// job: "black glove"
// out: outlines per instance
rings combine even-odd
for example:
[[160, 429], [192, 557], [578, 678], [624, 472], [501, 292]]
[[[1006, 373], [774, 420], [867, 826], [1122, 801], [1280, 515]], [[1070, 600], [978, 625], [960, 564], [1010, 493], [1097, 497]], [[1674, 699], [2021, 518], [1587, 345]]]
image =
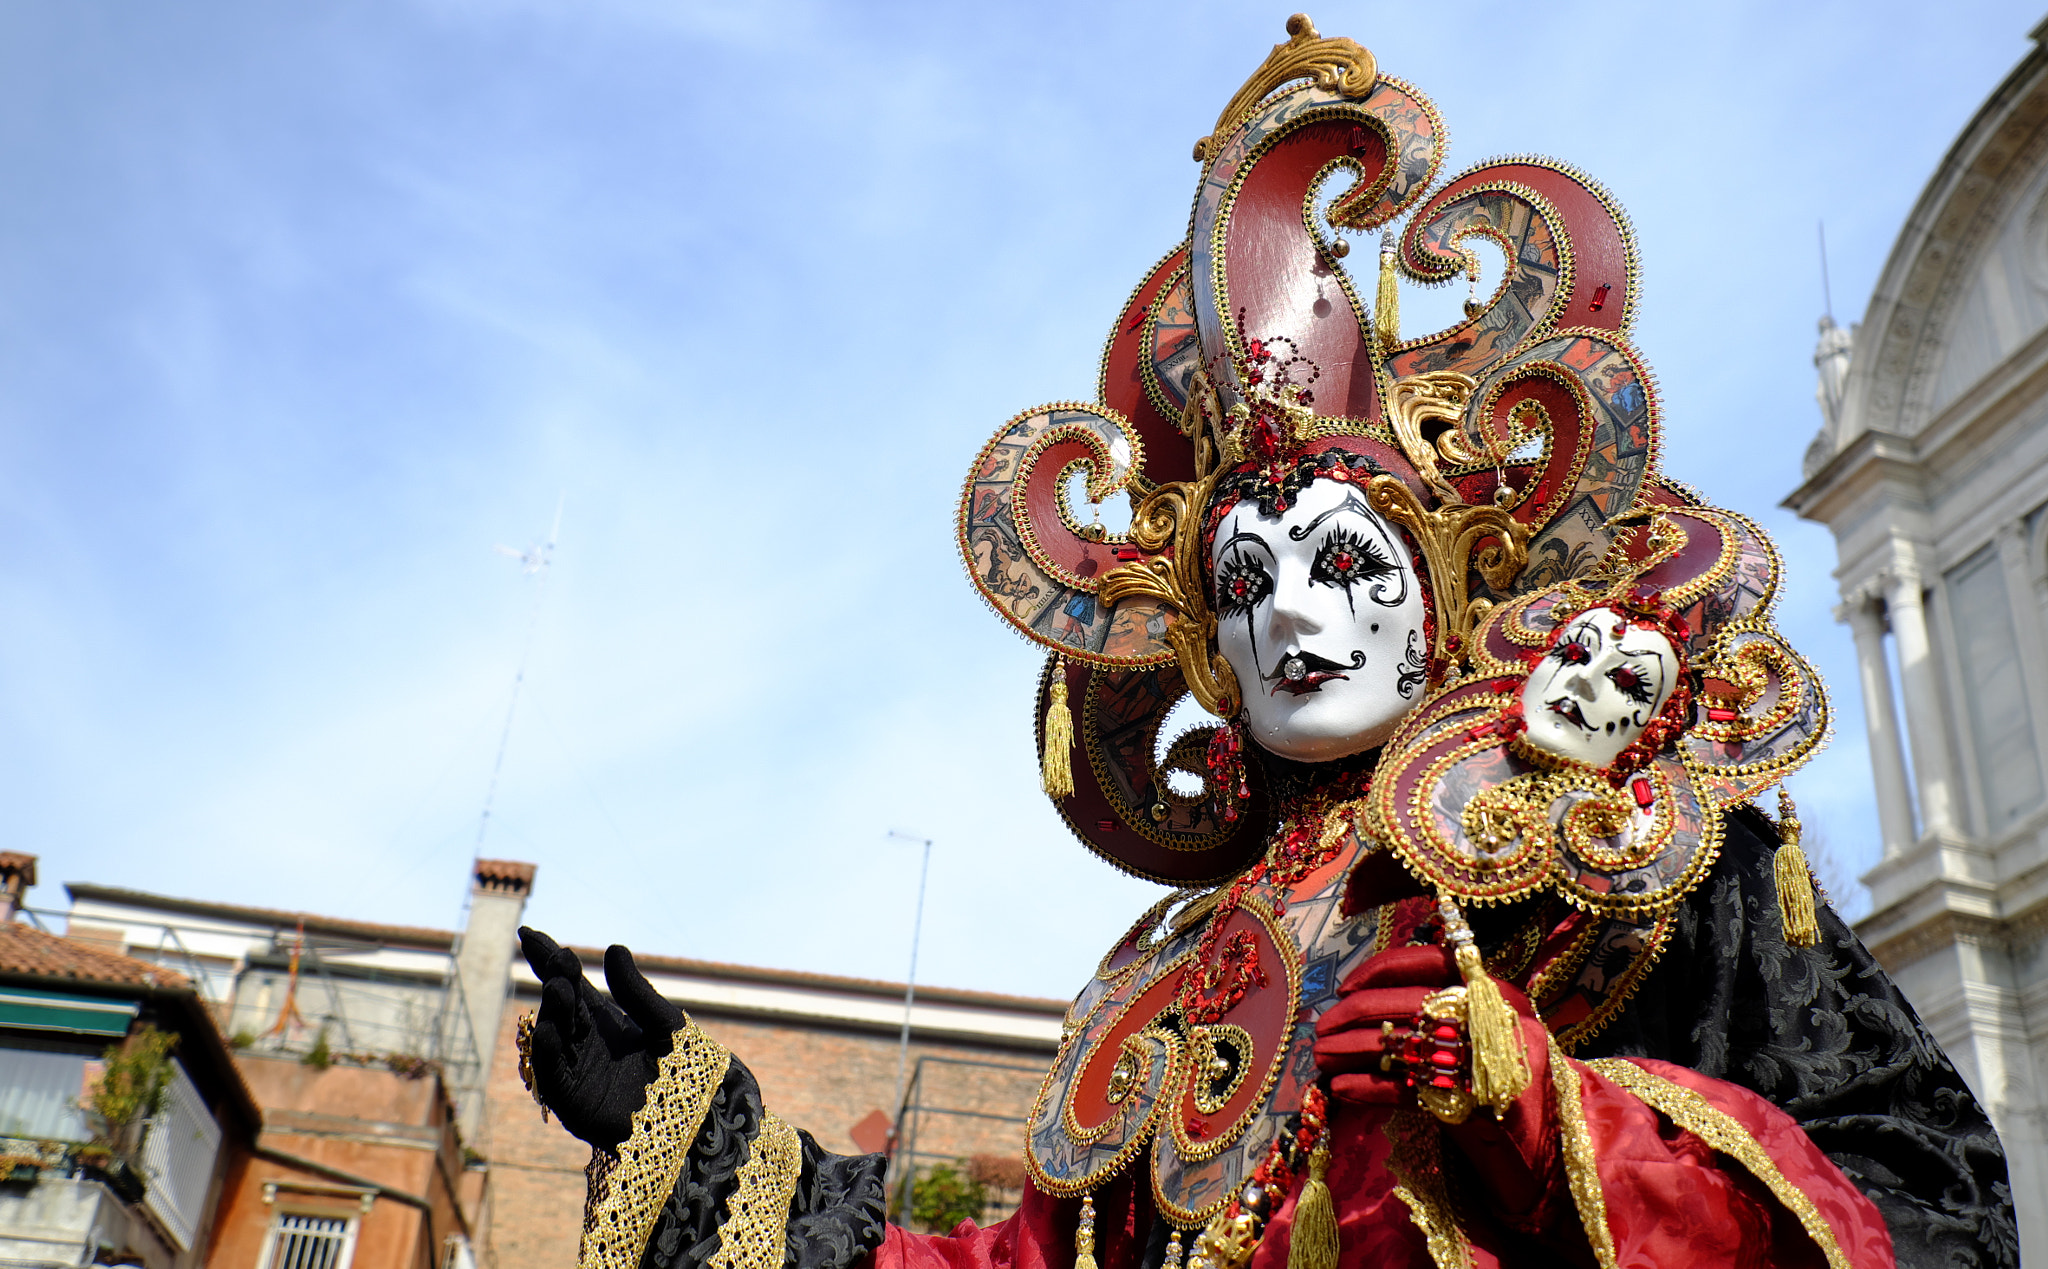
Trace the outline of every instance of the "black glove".
[[578, 957], [537, 930], [521, 926], [519, 934], [525, 959], [542, 982], [542, 1003], [532, 1031], [531, 1064], [535, 1093], [571, 1133], [594, 1146], [613, 1150], [631, 1134], [631, 1115], [643, 1105], [647, 1085], [656, 1078], [658, 1061], [672, 1048], [672, 1033], [688, 1023], [684, 1012], [654, 992], [623, 945], [610, 946], [604, 960], [610, 1000], [589, 985]]

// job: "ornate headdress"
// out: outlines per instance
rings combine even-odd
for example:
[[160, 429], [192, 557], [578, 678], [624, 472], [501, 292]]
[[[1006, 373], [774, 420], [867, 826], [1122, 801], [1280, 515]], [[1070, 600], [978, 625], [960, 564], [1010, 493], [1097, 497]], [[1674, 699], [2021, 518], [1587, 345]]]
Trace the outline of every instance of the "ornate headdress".
[[[1228, 717], [1241, 701], [1230, 667], [1214, 652], [1204, 523], [1218, 496], [1288, 499], [1293, 482], [1326, 476], [1361, 481], [1372, 507], [1407, 532], [1427, 566], [1438, 665], [1463, 663], [1483, 622], [1488, 640], [1518, 626], [1531, 606], [1510, 604], [1602, 569], [1650, 568], [1649, 516], [1662, 510], [1685, 528], [1681, 556], [1722, 543], [1736, 570], [1693, 598], [1662, 586], [1673, 606], [1732, 605], [1763, 620], [1776, 560], [1759, 533], [1657, 474], [1659, 416], [1652, 375], [1628, 339], [1638, 288], [1634, 239], [1620, 208], [1592, 179], [1553, 159], [1494, 159], [1437, 183], [1446, 138], [1435, 108], [1352, 40], [1323, 38], [1302, 15], [1194, 148], [1202, 167], [1188, 236], [1146, 272], [1110, 329], [1093, 402], [1037, 406], [1006, 421], [973, 462], [959, 509], [959, 541], [973, 584], [1004, 620], [1051, 651], [1039, 686], [1040, 752], [1056, 807], [1083, 842], [1122, 868], [1159, 881], [1197, 884], [1229, 876], [1258, 855], [1265, 827], [1254, 777], [1248, 814], [1228, 820], [1206, 786], [1204, 729], [1159, 744], [1161, 722], [1185, 697]], [[1788, 682], [1815, 680], [1767, 626], [1690, 615], [1692, 631], [1716, 630], [1714, 648], [1693, 648], [1695, 668], [1724, 667], [1708, 685], [1700, 743], [1745, 746]], [[1507, 263], [1500, 285], [1447, 331], [1401, 340], [1395, 276], [1430, 284], [1478, 276], [1477, 238], [1496, 243]], [[1361, 301], [1344, 267], [1349, 233], [1395, 226], [1385, 241], [1374, 305]], [[1069, 508], [1063, 488], [1078, 472], [1093, 503], [1122, 492], [1135, 507], [1128, 532], [1107, 533]], [[1754, 785], [1740, 762], [1701, 778]]]

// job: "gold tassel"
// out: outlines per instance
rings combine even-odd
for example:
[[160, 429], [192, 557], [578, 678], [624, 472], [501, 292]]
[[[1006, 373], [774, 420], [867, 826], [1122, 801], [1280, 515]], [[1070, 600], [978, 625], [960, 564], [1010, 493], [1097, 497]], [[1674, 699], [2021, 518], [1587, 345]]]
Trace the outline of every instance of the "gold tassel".
[[1467, 1030], [1471, 1046], [1471, 1082], [1473, 1097], [1500, 1113], [1529, 1087], [1532, 1077], [1523, 1048], [1517, 1016], [1500, 992], [1499, 985], [1487, 970], [1473, 934], [1455, 903], [1446, 896], [1438, 897], [1448, 936], [1454, 944], [1456, 961], [1466, 988]]
[[1398, 287], [1394, 238], [1389, 234], [1382, 237], [1379, 278], [1374, 310], [1374, 331], [1381, 356], [1390, 353], [1399, 340]]
[[1330, 1156], [1327, 1140], [1319, 1142], [1311, 1154], [1309, 1172], [1296, 1206], [1287, 1262], [1288, 1269], [1336, 1269], [1340, 1251], [1339, 1234], [1332, 1193], [1326, 1179]]
[[1092, 1194], [1083, 1197], [1082, 1209], [1074, 1238], [1076, 1251], [1074, 1269], [1098, 1269], [1094, 1253], [1095, 1247], [1094, 1221], [1095, 1215]]
[[1814, 947], [1819, 940], [1815, 895], [1809, 866], [1800, 845], [1802, 827], [1789, 793], [1780, 784], [1778, 824], [1782, 843], [1775, 852], [1774, 871], [1786, 943], [1801, 947]]
[[1055, 666], [1053, 684], [1044, 722], [1044, 745], [1042, 759], [1042, 785], [1045, 792], [1054, 799], [1064, 799], [1072, 796], [1075, 791], [1071, 759], [1073, 739], [1073, 720], [1068, 698], [1066, 663], [1061, 657]]

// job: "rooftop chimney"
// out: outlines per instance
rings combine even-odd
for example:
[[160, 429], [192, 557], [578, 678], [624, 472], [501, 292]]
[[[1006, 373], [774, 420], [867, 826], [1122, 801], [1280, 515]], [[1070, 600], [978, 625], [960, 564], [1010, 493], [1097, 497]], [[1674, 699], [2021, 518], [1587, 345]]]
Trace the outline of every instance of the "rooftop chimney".
[[37, 856], [20, 852], [0, 851], [0, 923], [11, 921], [16, 913], [24, 905], [26, 891], [37, 883]]
[[[457, 954], [457, 971], [479, 1056], [488, 1078], [506, 1001], [512, 988], [510, 967], [517, 950], [517, 931], [536, 871], [535, 864], [515, 861], [476, 859], [469, 912]], [[460, 1127], [466, 1140], [477, 1141], [479, 1124], [474, 1121], [480, 1105], [468, 1113]]]

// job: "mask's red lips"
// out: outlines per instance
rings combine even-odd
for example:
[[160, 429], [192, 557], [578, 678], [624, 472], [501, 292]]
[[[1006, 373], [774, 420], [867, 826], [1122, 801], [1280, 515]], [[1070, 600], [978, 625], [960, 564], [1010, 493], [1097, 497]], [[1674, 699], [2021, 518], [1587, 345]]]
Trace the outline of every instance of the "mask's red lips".
[[1355, 653], [1349, 666], [1312, 652], [1302, 650], [1286, 654], [1276, 666], [1273, 672], [1261, 677], [1270, 682], [1269, 696], [1285, 691], [1292, 695], [1298, 696], [1318, 691], [1325, 682], [1349, 678], [1343, 670], [1358, 668], [1364, 664], [1365, 657], [1362, 651]]
[[1552, 713], [1561, 717], [1584, 731], [1591, 732], [1592, 728], [1586, 723], [1577, 702], [1568, 697], [1559, 697], [1548, 702], [1547, 709]]
[[1323, 683], [1333, 680], [1349, 680], [1346, 674], [1322, 671], [1313, 671], [1298, 679], [1282, 679], [1276, 682], [1268, 695], [1285, 691], [1292, 695], [1298, 696], [1318, 691]]

